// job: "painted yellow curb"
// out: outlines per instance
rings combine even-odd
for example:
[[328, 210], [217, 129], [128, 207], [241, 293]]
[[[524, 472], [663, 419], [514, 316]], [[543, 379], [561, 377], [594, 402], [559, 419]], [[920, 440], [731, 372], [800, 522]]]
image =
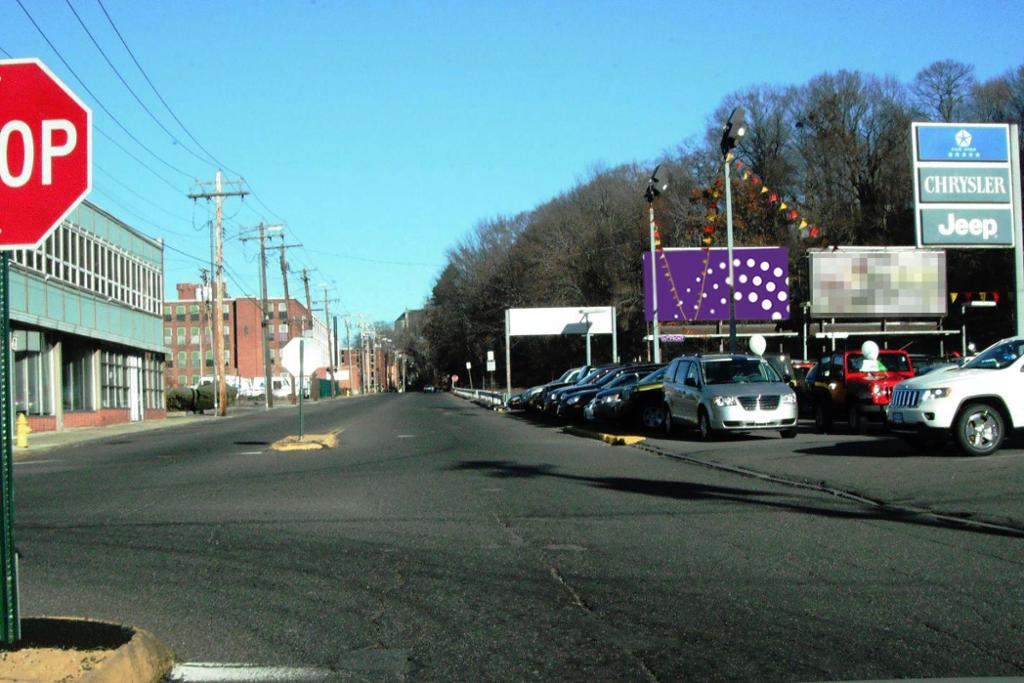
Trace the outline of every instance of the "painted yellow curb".
[[611, 445], [633, 445], [645, 441], [646, 437], [628, 435], [624, 436], [602, 433], [570, 426], [563, 428], [563, 432], [577, 436], [599, 440]]
[[273, 443], [271, 449], [282, 452], [293, 451], [318, 450], [333, 448], [337, 445], [337, 433], [329, 433], [327, 434], [305, 434], [301, 439], [297, 436], [293, 435], [285, 437]]

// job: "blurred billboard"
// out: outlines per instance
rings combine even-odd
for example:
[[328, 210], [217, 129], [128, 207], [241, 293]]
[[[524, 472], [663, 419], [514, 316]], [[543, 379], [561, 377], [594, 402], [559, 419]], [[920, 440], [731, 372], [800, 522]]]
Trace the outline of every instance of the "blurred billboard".
[[811, 314], [814, 318], [871, 318], [944, 317], [947, 312], [946, 285], [946, 253], [941, 250], [928, 250], [909, 247], [880, 247], [809, 250]]
[[[665, 249], [655, 253], [659, 322], [709, 322], [730, 320], [727, 248], [695, 249]], [[735, 319], [742, 321], [777, 321], [790, 319], [788, 250], [777, 247], [735, 247], [733, 251], [733, 266], [736, 279], [735, 298]], [[643, 254], [643, 276], [646, 320], [653, 321], [653, 307], [651, 283], [651, 252]]]

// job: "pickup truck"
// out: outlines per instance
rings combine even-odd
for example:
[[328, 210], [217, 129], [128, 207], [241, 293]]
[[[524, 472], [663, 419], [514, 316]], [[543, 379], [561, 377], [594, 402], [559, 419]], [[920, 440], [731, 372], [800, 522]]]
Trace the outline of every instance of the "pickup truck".
[[995, 453], [1011, 430], [1024, 428], [1024, 335], [999, 341], [960, 367], [939, 369], [900, 383], [893, 389], [891, 401], [887, 409], [887, 423], [891, 431], [903, 434], [914, 447], [922, 450], [931, 446], [940, 438], [952, 437], [961, 453], [971, 456], [983, 456]]
[[866, 355], [863, 350], [839, 352], [821, 358], [812, 374], [806, 379], [813, 404], [815, 425], [819, 432], [828, 432], [836, 418], [845, 418], [851, 431], [855, 433], [864, 433], [868, 420], [882, 422], [886, 419], [884, 409], [889, 402], [893, 387], [905, 380], [914, 376], [914, 369], [909, 354], [901, 350], [879, 350], [875, 347]]

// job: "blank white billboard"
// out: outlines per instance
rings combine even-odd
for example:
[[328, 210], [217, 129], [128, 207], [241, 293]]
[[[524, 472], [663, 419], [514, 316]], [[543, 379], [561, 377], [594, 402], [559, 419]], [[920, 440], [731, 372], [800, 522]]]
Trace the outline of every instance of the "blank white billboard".
[[614, 307], [564, 307], [552, 308], [508, 309], [509, 336], [538, 336], [575, 334], [580, 335], [586, 334], [589, 321], [590, 334], [612, 334], [614, 325]]
[[897, 247], [809, 250], [811, 315], [816, 318], [857, 318], [942, 317], [947, 314], [945, 251]]

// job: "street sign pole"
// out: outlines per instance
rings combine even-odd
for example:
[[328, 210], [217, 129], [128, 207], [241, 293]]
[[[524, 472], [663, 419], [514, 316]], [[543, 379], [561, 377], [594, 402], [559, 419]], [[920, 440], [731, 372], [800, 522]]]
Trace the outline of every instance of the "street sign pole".
[[1019, 136], [1019, 129], [1017, 124], [1010, 124], [1011, 179], [1013, 198], [1013, 208], [1015, 243], [1014, 253], [1015, 269], [1015, 305], [1016, 335], [1024, 335], [1024, 234], [1022, 234], [1022, 215], [1021, 178], [1021, 166]]
[[304, 390], [303, 392], [304, 369], [304, 351], [305, 339], [300, 337], [299, 350], [299, 374], [298, 378], [299, 408], [299, 440], [301, 441], [303, 437], [304, 423], [303, 402]]
[[10, 359], [9, 274], [9, 252], [0, 252], [0, 414], [2, 421], [0, 428], [0, 503], [2, 518], [2, 547], [0, 551], [0, 562], [2, 566], [1, 606], [3, 611], [0, 627], [0, 640], [9, 645], [21, 639], [18, 591], [17, 559], [13, 538], [13, 468], [12, 460], [13, 420], [11, 395]]

